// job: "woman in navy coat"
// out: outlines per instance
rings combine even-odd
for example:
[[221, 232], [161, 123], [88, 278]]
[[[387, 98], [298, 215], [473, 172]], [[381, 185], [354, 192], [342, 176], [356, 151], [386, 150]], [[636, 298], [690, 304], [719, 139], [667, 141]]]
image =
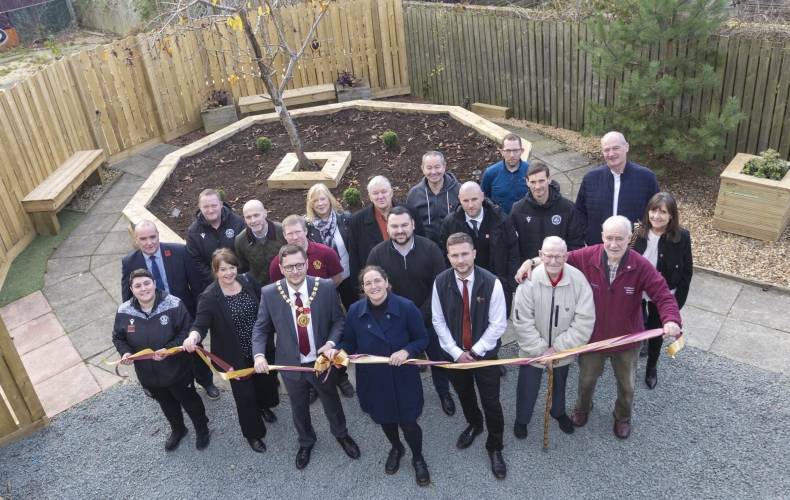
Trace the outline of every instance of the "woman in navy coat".
[[361, 409], [380, 425], [392, 445], [385, 467], [385, 473], [392, 474], [396, 473], [405, 450], [398, 432], [399, 425], [412, 454], [417, 483], [422, 486], [430, 484], [430, 476], [422, 454], [422, 430], [417, 422], [424, 404], [422, 384], [418, 368], [412, 365], [402, 365], [405, 360], [418, 357], [428, 345], [428, 338], [421, 312], [411, 301], [390, 293], [387, 273], [379, 266], [367, 266], [360, 272], [359, 279], [367, 298], [353, 304], [348, 311], [342, 340], [328, 354], [331, 360], [340, 348], [351, 354], [361, 353], [389, 357], [389, 364], [356, 364], [357, 393]]

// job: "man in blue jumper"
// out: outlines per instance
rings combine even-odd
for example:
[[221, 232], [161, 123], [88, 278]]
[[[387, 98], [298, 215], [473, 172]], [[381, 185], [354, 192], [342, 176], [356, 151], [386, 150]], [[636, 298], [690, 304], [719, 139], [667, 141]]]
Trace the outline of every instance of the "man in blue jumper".
[[627, 160], [629, 145], [621, 132], [611, 131], [604, 135], [601, 141], [602, 151], [606, 164], [590, 170], [583, 177], [575, 203], [586, 244], [590, 246], [602, 243], [601, 234], [603, 222], [613, 215], [623, 215], [633, 223], [642, 220], [648, 202], [660, 189], [655, 175], [650, 169]]
[[527, 171], [530, 163], [521, 159], [524, 150], [519, 136], [511, 133], [505, 136], [500, 151], [504, 160], [488, 167], [483, 173], [481, 187], [486, 197], [495, 200], [501, 207], [505, 214], [509, 214], [513, 204], [523, 198], [528, 191], [527, 180]]

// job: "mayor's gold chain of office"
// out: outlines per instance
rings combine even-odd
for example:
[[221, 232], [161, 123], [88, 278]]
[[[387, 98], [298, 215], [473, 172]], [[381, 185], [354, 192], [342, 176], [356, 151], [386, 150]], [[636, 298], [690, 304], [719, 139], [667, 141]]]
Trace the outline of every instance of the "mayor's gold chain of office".
[[300, 313], [297, 319], [298, 326], [305, 328], [310, 324], [310, 319], [307, 315], [310, 311], [309, 307], [317, 293], [320, 279], [316, 279], [313, 288], [312, 292], [306, 303], [302, 306], [297, 306], [288, 298], [283, 289], [279, 280], [277, 283], [277, 287], [280, 294], [285, 301], [296, 311]]

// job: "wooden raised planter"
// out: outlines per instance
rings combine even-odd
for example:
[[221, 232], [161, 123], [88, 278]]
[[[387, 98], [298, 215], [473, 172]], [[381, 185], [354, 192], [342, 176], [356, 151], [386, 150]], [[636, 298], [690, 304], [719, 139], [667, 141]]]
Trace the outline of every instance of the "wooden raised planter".
[[233, 97], [229, 97], [226, 106], [214, 108], [205, 109], [200, 112], [203, 120], [205, 131], [208, 134], [215, 132], [229, 125], [238, 121], [238, 117], [235, 106], [235, 102]]
[[779, 238], [790, 220], [790, 170], [781, 181], [763, 179], [741, 173], [745, 165], [754, 155], [738, 153], [721, 175], [720, 187], [712, 227], [719, 230], [766, 241], [774, 241]]

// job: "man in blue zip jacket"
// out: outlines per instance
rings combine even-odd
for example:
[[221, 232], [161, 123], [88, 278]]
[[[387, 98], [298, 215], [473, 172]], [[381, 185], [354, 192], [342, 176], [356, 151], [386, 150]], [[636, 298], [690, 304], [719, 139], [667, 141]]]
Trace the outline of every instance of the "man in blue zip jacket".
[[488, 167], [483, 174], [481, 187], [486, 197], [495, 200], [502, 208], [505, 214], [509, 214], [514, 203], [523, 198], [528, 191], [527, 180], [527, 171], [530, 163], [521, 159], [524, 150], [521, 139], [518, 135], [510, 133], [504, 137], [500, 151], [503, 157], [502, 161]]

